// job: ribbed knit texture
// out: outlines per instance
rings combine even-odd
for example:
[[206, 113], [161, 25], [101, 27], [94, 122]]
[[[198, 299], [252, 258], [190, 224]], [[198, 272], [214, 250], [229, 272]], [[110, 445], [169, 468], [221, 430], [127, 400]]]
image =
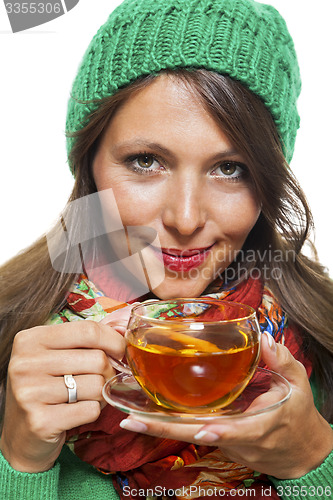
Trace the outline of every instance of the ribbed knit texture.
[[119, 500], [119, 497], [113, 486], [111, 476], [99, 473], [94, 467], [83, 462], [71, 452], [67, 446], [64, 446], [55, 466], [50, 470], [46, 472], [35, 474], [22, 473], [15, 470], [11, 467], [0, 452], [0, 500]]
[[[164, 69], [189, 68], [202, 68], [227, 75], [239, 81], [262, 99], [274, 118], [287, 161], [292, 157], [299, 120], [296, 104], [301, 87], [300, 75], [293, 43], [284, 20], [273, 7], [250, 0], [126, 0], [116, 8], [95, 36], [84, 56], [72, 89], [72, 97], [69, 101], [66, 128], [67, 132], [73, 132], [82, 128], [87, 122], [88, 115], [98, 107], [98, 103], [88, 101], [101, 99], [114, 94], [120, 89], [144, 75], [155, 74]], [[74, 140], [68, 137], [67, 150], [71, 150]]]
[[13, 469], [11, 467], [0, 452], [0, 496], [1, 500], [43, 500], [58, 499], [58, 489], [60, 465], [58, 464], [52, 469], [43, 473], [31, 474], [20, 472]]

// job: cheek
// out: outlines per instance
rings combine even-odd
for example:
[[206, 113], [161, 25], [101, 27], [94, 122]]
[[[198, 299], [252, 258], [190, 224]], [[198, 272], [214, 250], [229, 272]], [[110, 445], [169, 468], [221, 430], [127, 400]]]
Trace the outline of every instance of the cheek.
[[147, 225], [156, 219], [160, 209], [159, 204], [159, 197], [157, 197], [153, 190], [148, 190], [140, 186], [136, 186], [126, 181], [119, 183], [114, 183], [112, 187], [113, 192], [122, 221], [125, 226]]
[[238, 239], [245, 239], [255, 224], [260, 214], [261, 210], [260, 204], [256, 200], [254, 196], [250, 191], [247, 191], [240, 196], [236, 196], [227, 204], [225, 204], [224, 209], [220, 211], [221, 222], [221, 226], [223, 233]]
[[[156, 207], [156, 200], [153, 193], [145, 186], [141, 183], [133, 183], [129, 175], [125, 172], [123, 168], [116, 164], [112, 164], [105, 153], [102, 148], [95, 158], [93, 169], [93, 173], [96, 186], [98, 191], [108, 190], [112, 190], [114, 200], [123, 225], [130, 226], [147, 225], [149, 221], [154, 219], [153, 209]], [[108, 203], [103, 203], [103, 219], [112, 218], [112, 209]]]

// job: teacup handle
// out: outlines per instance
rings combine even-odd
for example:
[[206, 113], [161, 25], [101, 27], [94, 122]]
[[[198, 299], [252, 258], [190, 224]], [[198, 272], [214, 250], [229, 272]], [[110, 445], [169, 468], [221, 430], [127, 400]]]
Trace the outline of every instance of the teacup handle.
[[113, 358], [109, 357], [109, 361], [113, 368], [114, 368], [120, 372], [132, 375], [132, 372], [128, 365], [122, 361], [118, 360], [116, 360]]

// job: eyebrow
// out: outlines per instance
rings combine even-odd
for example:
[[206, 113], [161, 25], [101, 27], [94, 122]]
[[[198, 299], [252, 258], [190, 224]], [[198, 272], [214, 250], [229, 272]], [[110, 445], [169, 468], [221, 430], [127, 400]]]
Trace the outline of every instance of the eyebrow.
[[[126, 141], [112, 146], [112, 153], [120, 153], [125, 150], [136, 148], [145, 148], [156, 151], [163, 155], [167, 155], [172, 161], [176, 160], [176, 156], [168, 149], [162, 146], [161, 144], [140, 139], [138, 139], [131, 141]], [[225, 150], [215, 154], [209, 160], [214, 162], [214, 161], [228, 157], [240, 156], [239, 152], [235, 150]]]

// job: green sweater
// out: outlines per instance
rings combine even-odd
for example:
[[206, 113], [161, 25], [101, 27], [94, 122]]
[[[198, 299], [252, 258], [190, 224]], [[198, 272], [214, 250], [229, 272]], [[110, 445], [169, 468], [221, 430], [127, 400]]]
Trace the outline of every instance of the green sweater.
[[[83, 462], [71, 452], [65, 445], [54, 467], [46, 472], [34, 474], [24, 473], [14, 470], [0, 452], [0, 500], [111, 500], [119, 498], [113, 486], [111, 476], [101, 474], [93, 467]], [[270, 477], [282, 499], [287, 500], [298, 500], [302, 498], [307, 498], [324, 500], [333, 498], [333, 451], [318, 468], [299, 479], [282, 481]]]
[[82, 461], [71, 452], [69, 448], [65, 445], [55, 465], [51, 470], [41, 473], [30, 474], [16, 471], [9, 465], [0, 451], [0, 500], [118, 500], [119, 497], [113, 486], [111, 476], [100, 473], [92, 466]]

